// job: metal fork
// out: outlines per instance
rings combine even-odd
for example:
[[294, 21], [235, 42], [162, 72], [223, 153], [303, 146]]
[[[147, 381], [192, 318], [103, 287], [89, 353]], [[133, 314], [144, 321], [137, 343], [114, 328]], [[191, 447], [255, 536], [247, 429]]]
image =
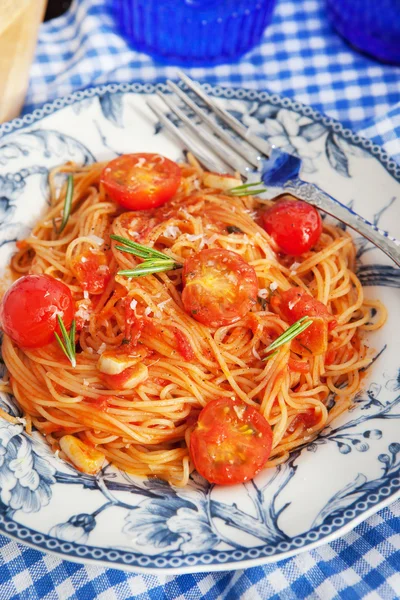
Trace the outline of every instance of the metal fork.
[[168, 131], [172, 133], [199, 161], [207, 170], [231, 173], [238, 171], [245, 180], [253, 178], [256, 172], [265, 185], [279, 188], [305, 201], [339, 220], [367, 239], [381, 250], [400, 267], [400, 242], [341, 203], [315, 185], [302, 180], [299, 175], [301, 168], [301, 159], [277, 148], [255, 135], [228, 112], [217, 105], [204, 91], [199, 85], [181, 72], [180, 77], [185, 84], [211, 111], [217, 118], [228, 126], [237, 135], [234, 136], [221, 126], [207, 113], [194, 102], [190, 96], [174, 83], [168, 80], [168, 88], [201, 120], [201, 125], [195, 123], [192, 118], [183, 112], [171, 96], [157, 92], [172, 113], [186, 125], [187, 129], [195, 135], [196, 141], [185, 130], [179, 129], [157, 103], [149, 99], [148, 105]]

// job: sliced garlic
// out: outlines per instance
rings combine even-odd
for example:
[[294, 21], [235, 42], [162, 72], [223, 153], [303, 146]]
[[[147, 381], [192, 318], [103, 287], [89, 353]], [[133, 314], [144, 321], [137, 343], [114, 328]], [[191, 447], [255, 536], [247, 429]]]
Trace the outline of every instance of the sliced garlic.
[[218, 190], [227, 191], [235, 187], [243, 185], [242, 180], [229, 175], [221, 175], [221, 174], [206, 172], [203, 177], [203, 183], [205, 187], [213, 188]]
[[60, 448], [71, 462], [81, 471], [85, 473], [95, 475], [101, 468], [105, 459], [105, 455], [96, 449], [87, 445], [79, 439], [72, 435], [65, 435], [59, 439]]
[[146, 365], [142, 363], [138, 363], [132, 370], [128, 378], [120, 387], [125, 390], [134, 388], [145, 381], [148, 377], [148, 369]]
[[126, 369], [136, 364], [140, 360], [141, 356], [131, 356], [127, 354], [121, 354], [117, 355], [112, 351], [104, 351], [101, 355], [98, 361], [97, 366], [98, 370], [103, 373], [109, 375], [117, 375], [121, 373]]

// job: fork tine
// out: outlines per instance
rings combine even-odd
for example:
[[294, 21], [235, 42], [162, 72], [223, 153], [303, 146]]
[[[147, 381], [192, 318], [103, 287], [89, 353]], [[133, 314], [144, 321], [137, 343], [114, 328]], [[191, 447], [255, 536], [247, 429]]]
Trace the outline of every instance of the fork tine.
[[264, 155], [268, 157], [272, 150], [271, 145], [266, 141], [257, 136], [251, 134], [250, 130], [244, 126], [235, 118], [225, 110], [217, 106], [208, 96], [197, 83], [196, 83], [184, 73], [180, 71], [177, 72], [179, 76], [189, 89], [196, 93], [211, 110], [224, 122], [228, 125], [240, 136], [249, 143], [252, 147], [256, 149]]
[[223, 129], [206, 113], [181, 89], [173, 82], [171, 80], [167, 80], [167, 84], [172, 91], [214, 132], [234, 150], [249, 162], [253, 166], [257, 168], [259, 167], [259, 155], [251, 149], [249, 145], [245, 145], [239, 142], [239, 140], [234, 138]]
[[[181, 142], [185, 149], [192, 153], [207, 170], [211, 171], [215, 171], [216, 168], [222, 172], [227, 170], [227, 167], [221, 162], [219, 165], [217, 157], [208, 156], [182, 131], [175, 126], [155, 103], [148, 99], [147, 104], [167, 130]], [[229, 168], [228, 172], [233, 173], [233, 169]]]
[[236, 154], [223, 145], [215, 136], [207, 131], [196, 126], [188, 116], [184, 114], [182, 110], [167, 96], [157, 90], [157, 94], [177, 117], [184, 123], [204, 142], [210, 147], [211, 147], [213, 152], [229, 166], [240, 173], [243, 177], [247, 178], [249, 174], [249, 164], [242, 159]]

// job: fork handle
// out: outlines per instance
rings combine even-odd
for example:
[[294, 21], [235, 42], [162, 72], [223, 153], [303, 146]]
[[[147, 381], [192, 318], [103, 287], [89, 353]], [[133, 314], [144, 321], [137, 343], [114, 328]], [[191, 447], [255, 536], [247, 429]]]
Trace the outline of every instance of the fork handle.
[[291, 192], [297, 197], [303, 200], [337, 219], [360, 234], [381, 250], [388, 256], [400, 267], [400, 241], [390, 235], [365, 219], [335, 199], [315, 185], [296, 178], [287, 182], [284, 186], [285, 191]]

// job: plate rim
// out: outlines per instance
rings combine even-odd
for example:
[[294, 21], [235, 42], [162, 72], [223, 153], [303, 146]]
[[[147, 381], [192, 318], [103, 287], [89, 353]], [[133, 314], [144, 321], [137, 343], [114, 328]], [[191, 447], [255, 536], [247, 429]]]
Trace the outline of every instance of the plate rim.
[[[5, 532], [3, 528], [3, 519], [0, 519], [0, 532], [10, 539], [23, 544], [35, 550], [76, 563], [126, 571], [134, 573], [157, 575], [182, 575], [196, 573], [205, 573], [226, 571], [259, 567], [288, 559], [298, 555], [303, 552], [312, 550], [332, 542], [349, 533], [358, 525], [381, 510], [387, 507], [395, 501], [400, 499], [400, 488], [394, 498], [390, 496], [380, 502], [378, 507], [374, 505], [330, 534], [318, 540], [278, 555], [274, 554], [267, 556], [242, 560], [236, 562], [202, 563], [191, 566], [177, 567], [148, 567], [114, 561], [81, 556], [73, 554], [67, 554], [63, 551], [40, 546], [36, 543], [9, 532]], [[78, 544], [67, 542], [71, 545], [78, 546]], [[48, 539], [55, 539], [47, 535]], [[97, 549], [91, 545], [90, 549]], [[20, 528], [30, 529], [24, 526]]]
[[[319, 122], [335, 133], [339, 133], [346, 139], [350, 140], [353, 144], [362, 148], [378, 160], [395, 179], [400, 181], [400, 166], [382, 147], [345, 126], [341, 122], [318, 111], [311, 106], [294, 99], [264, 90], [261, 91], [242, 87], [229, 87], [204, 83], [202, 85], [205, 91], [215, 97], [221, 97], [225, 99], [267, 101], [282, 108], [286, 108]], [[110, 83], [97, 86], [90, 86], [42, 104], [42, 106], [22, 116], [0, 124], [0, 140], [4, 136], [34, 124], [45, 117], [79, 101], [96, 96], [102, 96], [106, 93], [126, 93], [149, 94], [157, 91], [170, 93], [168, 86], [163, 82], [151, 83], [136, 81], [129, 83]]]
[[[392, 480], [387, 493], [382, 494], [382, 490], [369, 495], [377, 498], [371, 503], [367, 497], [353, 504], [351, 508], [343, 510], [340, 517], [344, 522], [330, 525], [332, 531], [315, 533], [316, 537], [307, 543], [310, 530], [285, 543], [292, 548], [279, 551], [279, 544], [271, 547], [271, 552], [259, 555], [261, 551], [270, 548], [266, 545], [241, 551], [233, 550], [211, 551], [197, 555], [187, 555], [194, 560], [185, 564], [185, 557], [179, 557], [180, 566], [157, 566], [156, 559], [161, 558], [168, 564], [172, 558], [143, 555], [125, 550], [108, 549], [71, 542], [63, 542], [45, 534], [33, 530], [0, 514], [0, 532], [13, 540], [24, 543], [30, 547], [75, 562], [150, 574], [166, 574], [175, 575], [187, 573], [216, 571], [255, 567], [276, 562], [331, 542], [346, 534], [369, 517], [400, 498], [400, 488], [391, 492]], [[281, 108], [288, 109], [321, 123], [330, 130], [341, 135], [355, 145], [364, 149], [376, 159], [394, 179], [400, 181], [400, 166], [380, 146], [347, 128], [338, 121], [296, 100], [265, 91], [235, 87], [216, 86], [206, 83], [203, 88], [214, 97], [227, 99], [268, 102]], [[150, 94], [158, 91], [169, 91], [165, 83], [146, 83], [137, 81], [130, 83], [113, 83], [89, 87], [45, 103], [31, 112], [0, 125], [0, 141], [10, 134], [18, 132], [71, 105], [92, 97], [100, 97], [107, 93], [117, 93]], [[259, 552], [258, 557], [235, 558], [235, 553], [248, 554], [252, 551]], [[116, 554], [115, 558], [95, 557], [94, 552], [101, 553]], [[146, 558], [149, 566], [139, 564], [140, 557]], [[203, 561], [206, 554], [211, 557], [210, 563]], [[298, 537], [302, 542], [296, 546], [293, 541]], [[54, 547], [48, 547], [48, 541], [54, 541]], [[35, 537], [42, 537], [44, 541], [34, 541]], [[67, 549], [61, 546], [72, 547]], [[365, 506], [357, 508], [360, 504]]]

